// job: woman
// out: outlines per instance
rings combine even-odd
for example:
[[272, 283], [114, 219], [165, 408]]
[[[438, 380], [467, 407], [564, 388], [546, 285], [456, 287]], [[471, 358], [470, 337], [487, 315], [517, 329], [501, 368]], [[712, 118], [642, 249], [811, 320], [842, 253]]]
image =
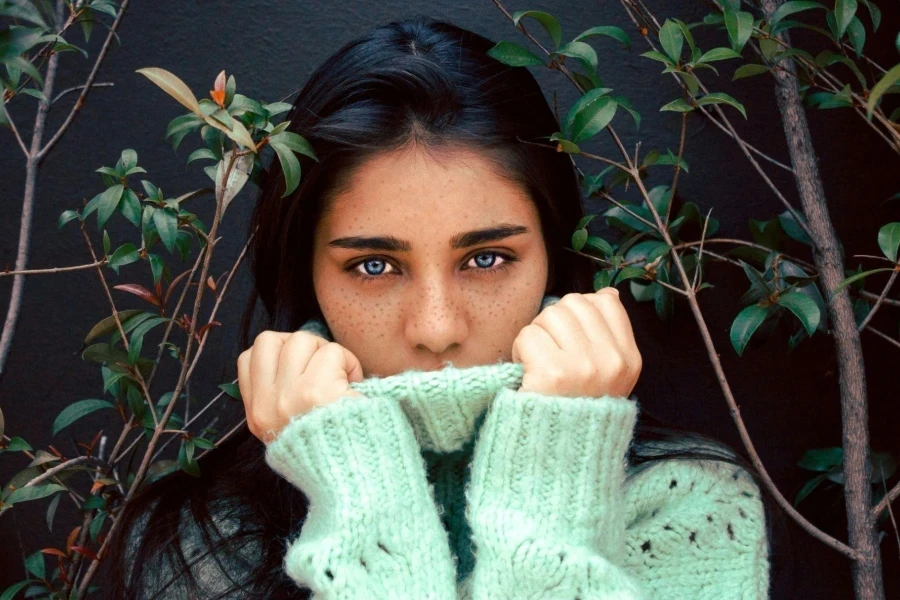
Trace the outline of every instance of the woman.
[[[205, 457], [198, 480], [179, 472], [148, 485], [121, 516], [130, 526], [109, 555], [107, 597], [234, 598], [676, 598], [767, 599], [770, 585], [771, 511], [750, 467], [737, 454], [706, 438], [650, 425], [631, 394], [642, 365], [627, 316], [614, 288], [592, 292], [592, 263], [563, 249], [583, 212], [571, 157], [532, 143], [560, 128], [532, 75], [525, 68], [509, 68], [486, 55], [493, 42], [447, 23], [419, 17], [379, 27], [337, 51], [311, 76], [288, 116], [291, 130], [309, 139], [320, 160], [302, 158], [303, 178], [295, 193], [281, 200], [285, 181], [276, 160], [264, 174], [250, 229], [257, 230], [251, 257], [256, 292], [245, 315], [238, 376], [249, 427]], [[261, 298], [267, 319], [250, 345], [252, 314]]]

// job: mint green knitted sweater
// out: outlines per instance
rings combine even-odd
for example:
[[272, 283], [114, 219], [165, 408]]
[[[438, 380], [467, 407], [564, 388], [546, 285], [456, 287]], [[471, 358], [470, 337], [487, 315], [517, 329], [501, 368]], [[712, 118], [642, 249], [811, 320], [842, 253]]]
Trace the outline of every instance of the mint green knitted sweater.
[[[396, 375], [350, 383], [362, 396], [347, 396], [292, 419], [267, 448], [266, 463], [308, 497], [309, 511], [298, 536], [289, 540], [283, 568], [298, 585], [312, 589], [314, 599], [357, 600], [374, 598], [495, 600], [508, 599], [629, 600], [758, 600], [769, 597], [769, 554], [760, 492], [747, 472], [724, 461], [660, 460], [633, 468], [625, 462], [638, 411], [636, 400], [612, 396], [575, 398], [518, 392], [524, 368], [520, 363], [500, 362], [488, 365], [427, 372], [411, 370]], [[325, 324], [313, 319], [301, 328], [332, 340]], [[543, 307], [559, 299], [547, 295]]]

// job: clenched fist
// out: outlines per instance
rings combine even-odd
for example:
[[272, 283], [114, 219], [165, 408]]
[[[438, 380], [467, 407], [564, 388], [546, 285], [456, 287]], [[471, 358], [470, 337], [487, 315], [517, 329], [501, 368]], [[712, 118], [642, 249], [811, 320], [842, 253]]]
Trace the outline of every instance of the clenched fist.
[[616, 289], [609, 286], [591, 294], [568, 293], [555, 304], [545, 307], [531, 323], [522, 329], [513, 343], [512, 361], [524, 363], [523, 378], [520, 391], [574, 397], [629, 396], [639, 377], [642, 367], [642, 359], [635, 342], [630, 322]]
[[252, 346], [240, 354], [237, 361], [240, 392], [245, 406], [248, 427], [252, 434], [267, 444], [271, 442], [292, 417], [306, 413], [315, 407], [333, 402], [344, 396], [361, 396], [359, 392], [350, 387], [350, 382], [363, 381], [363, 370], [357, 357], [341, 345], [305, 331], [289, 333], [265, 330], [256, 337]]

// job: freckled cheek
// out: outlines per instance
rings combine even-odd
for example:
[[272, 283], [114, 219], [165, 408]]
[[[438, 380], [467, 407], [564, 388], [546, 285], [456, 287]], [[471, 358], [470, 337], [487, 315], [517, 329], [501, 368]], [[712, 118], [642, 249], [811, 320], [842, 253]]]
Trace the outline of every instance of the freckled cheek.
[[388, 331], [396, 321], [398, 311], [395, 300], [366, 294], [354, 286], [346, 286], [342, 289], [329, 290], [325, 292], [321, 307], [337, 340], [354, 340], [354, 344], [362, 346], [389, 338]]

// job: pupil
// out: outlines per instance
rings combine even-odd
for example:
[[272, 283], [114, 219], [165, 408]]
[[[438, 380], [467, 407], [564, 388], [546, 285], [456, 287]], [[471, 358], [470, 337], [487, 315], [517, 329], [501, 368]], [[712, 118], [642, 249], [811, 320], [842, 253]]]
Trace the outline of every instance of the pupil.
[[[379, 274], [384, 271], [384, 266], [383, 261], [375, 259], [376, 260], [370, 260], [365, 262], [364, 264], [368, 274], [373, 275]], [[376, 273], [368, 272], [368, 266], [372, 264], [380, 264], [382, 269], [376, 269], [377, 271]]]

